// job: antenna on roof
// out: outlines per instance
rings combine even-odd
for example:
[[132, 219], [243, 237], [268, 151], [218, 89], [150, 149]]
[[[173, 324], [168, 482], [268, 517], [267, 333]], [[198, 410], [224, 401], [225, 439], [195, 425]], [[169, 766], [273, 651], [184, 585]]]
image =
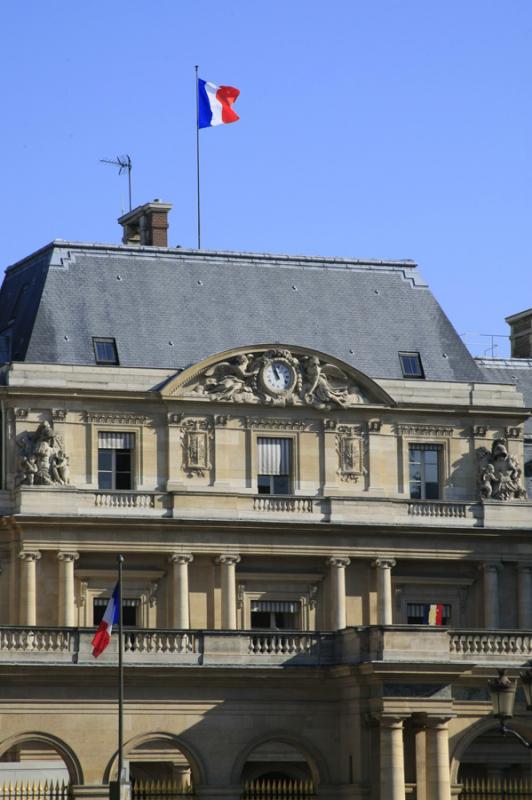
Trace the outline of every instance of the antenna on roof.
[[100, 163], [111, 165], [119, 168], [118, 174], [120, 175], [127, 170], [128, 174], [129, 203], [129, 209], [131, 212], [132, 206], [132, 197], [131, 180], [132, 162], [129, 155], [122, 156], [117, 156], [115, 160], [107, 159], [100, 159]]

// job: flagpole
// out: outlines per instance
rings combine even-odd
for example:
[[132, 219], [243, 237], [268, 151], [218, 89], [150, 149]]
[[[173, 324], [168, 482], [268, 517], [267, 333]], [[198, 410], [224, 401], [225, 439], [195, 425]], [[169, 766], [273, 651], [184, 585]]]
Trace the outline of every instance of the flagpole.
[[123, 773], [123, 733], [124, 727], [123, 723], [124, 709], [124, 688], [123, 665], [123, 633], [122, 590], [122, 570], [124, 559], [122, 554], [117, 554], [118, 570], [118, 606], [119, 610], [118, 623], [118, 784], [119, 798], [122, 800]]
[[199, 66], [196, 64], [195, 69], [196, 95], [196, 162], [197, 184], [197, 245], [198, 249], [201, 249], [201, 225], [200, 202], [200, 150], [199, 127], [199, 93], [198, 72]]

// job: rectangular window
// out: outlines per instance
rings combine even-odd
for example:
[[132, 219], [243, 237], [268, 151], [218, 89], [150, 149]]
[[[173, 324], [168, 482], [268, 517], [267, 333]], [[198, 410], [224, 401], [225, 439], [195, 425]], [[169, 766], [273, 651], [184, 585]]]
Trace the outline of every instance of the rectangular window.
[[[139, 599], [128, 599], [124, 598], [122, 601], [122, 617], [124, 626], [133, 627], [137, 627], [137, 610], [140, 604]], [[93, 625], [98, 626], [102, 620], [106, 608], [109, 601], [109, 597], [98, 597], [93, 599]]]
[[132, 469], [134, 446], [134, 433], [99, 432], [98, 437], [98, 488], [103, 491], [124, 490], [131, 490], [133, 486], [133, 473]]
[[290, 494], [291, 488], [292, 440], [287, 438], [258, 437], [258, 469], [257, 486], [259, 494]]
[[93, 343], [96, 363], [99, 364], [117, 365], [119, 364], [115, 339], [113, 338], [101, 338], [93, 337]]
[[[407, 624], [418, 624], [449, 625], [451, 622], [451, 604], [431, 604], [427, 603], [415, 604], [407, 603]], [[435, 606], [441, 606], [441, 616], [436, 610]]]
[[409, 444], [409, 475], [410, 499], [436, 500], [440, 498], [440, 469], [441, 449], [440, 445], [422, 444]]
[[420, 354], [416, 352], [400, 352], [399, 356], [403, 377], [408, 378], [424, 378], [424, 374], [421, 361]]
[[251, 628], [256, 629], [279, 630], [294, 630], [299, 629], [299, 603], [290, 601], [251, 601]]

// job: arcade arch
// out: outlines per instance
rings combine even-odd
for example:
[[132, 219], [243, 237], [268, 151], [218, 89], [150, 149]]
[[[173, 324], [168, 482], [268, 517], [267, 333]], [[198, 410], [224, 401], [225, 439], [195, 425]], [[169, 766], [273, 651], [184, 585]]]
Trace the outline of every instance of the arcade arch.
[[36, 782], [55, 781], [76, 784], [83, 784], [83, 775], [79, 760], [72, 749], [64, 742], [53, 735], [40, 732], [29, 732], [16, 735], [0, 742], [0, 784], [11, 782]]

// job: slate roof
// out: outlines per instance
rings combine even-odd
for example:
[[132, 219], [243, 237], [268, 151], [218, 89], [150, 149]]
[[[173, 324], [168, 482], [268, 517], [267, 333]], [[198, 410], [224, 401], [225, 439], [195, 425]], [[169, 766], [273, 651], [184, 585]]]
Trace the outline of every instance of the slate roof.
[[11, 336], [11, 360], [39, 363], [95, 365], [92, 337], [115, 337], [122, 367], [184, 368], [213, 354], [239, 346], [277, 342], [312, 348], [331, 354], [374, 378], [402, 378], [398, 351], [420, 351], [426, 379], [446, 381], [486, 381], [481, 372], [412, 262], [364, 261], [333, 258], [298, 257], [131, 246], [86, 245], [56, 241], [8, 269], [0, 292], [0, 337]]
[[[519, 392], [523, 393], [525, 406], [532, 408], [532, 359], [520, 358], [509, 358], [505, 359], [493, 358], [478, 358], [476, 361], [484, 376], [486, 381], [494, 383], [504, 383], [515, 384]], [[525, 432], [527, 436], [532, 436], [532, 417], [525, 424]]]

